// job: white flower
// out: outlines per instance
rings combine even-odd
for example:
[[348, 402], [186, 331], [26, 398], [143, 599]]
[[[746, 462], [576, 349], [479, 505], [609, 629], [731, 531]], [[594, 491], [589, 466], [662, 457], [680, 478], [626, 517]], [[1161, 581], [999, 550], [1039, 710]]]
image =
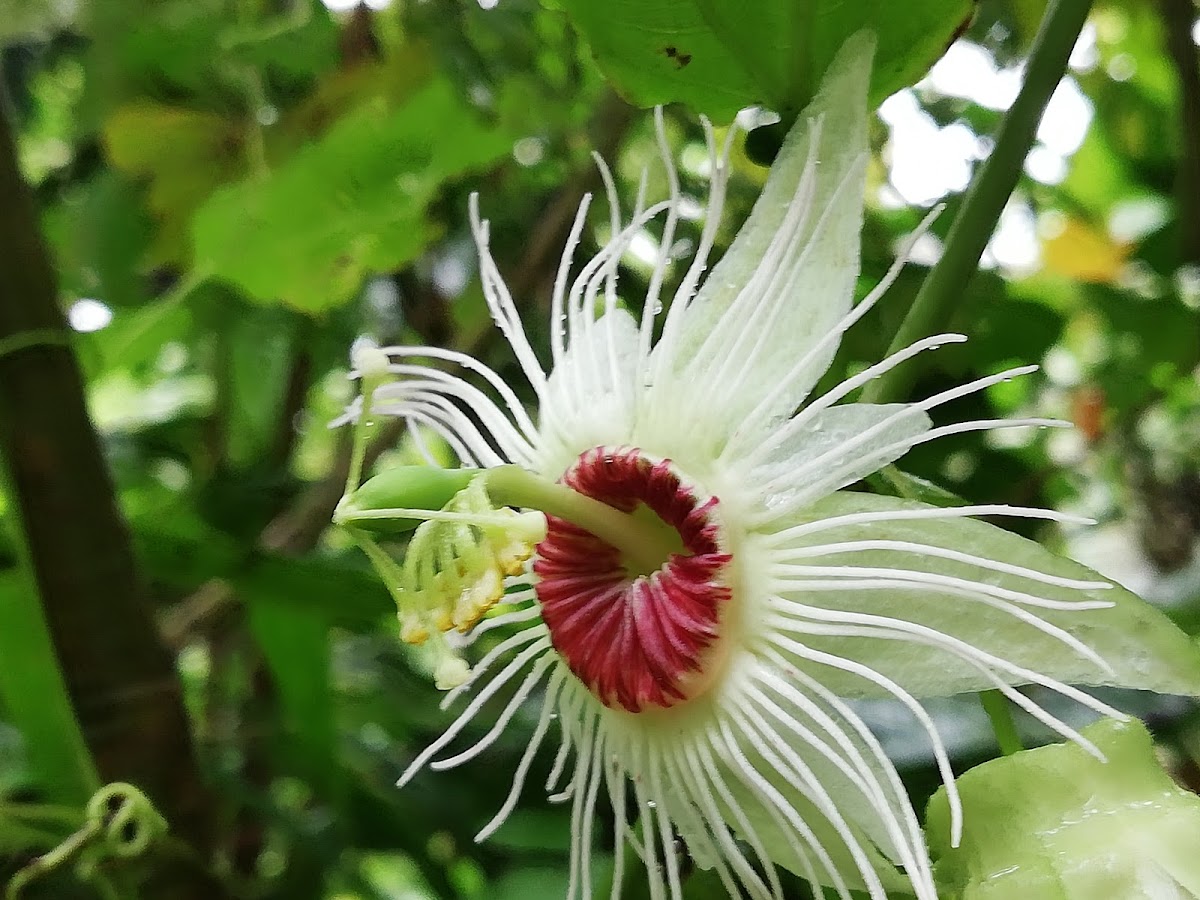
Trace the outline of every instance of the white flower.
[[[539, 401], [536, 425], [505, 381], [473, 358], [435, 348], [387, 347], [393, 380], [370, 393], [373, 412], [402, 416], [443, 436], [464, 464], [484, 471], [448, 505], [410, 502], [371, 512], [372, 482], [346, 500], [339, 520], [357, 527], [386, 516], [425, 518], [402, 569], [369, 541], [364, 544], [397, 597], [408, 634], [471, 626], [501, 596], [509, 608], [473, 629], [516, 628], [466, 674], [452, 663], [439, 666], [438, 679], [463, 682], [445, 700], [471, 699], [452, 725], [404, 773], [402, 784], [423, 768], [450, 769], [482, 754], [528, 701], [539, 704], [537, 723], [506, 802], [478, 838], [492, 834], [511, 813], [554, 723], [562, 734], [547, 789], [572, 807], [571, 898], [592, 896], [591, 852], [598, 803], [610, 803], [617, 819], [615, 897], [628, 847], [644, 859], [653, 898], [681, 897], [676, 832], [698, 865], [713, 869], [732, 897], [781, 898], [778, 864], [848, 900], [853, 889], [878, 899], [895, 890], [934, 900], [936, 893], [919, 820], [893, 765], [848, 700], [894, 697], [924, 726], [949, 794], [955, 836], [961, 819], [947, 753], [916, 697], [995, 688], [1068, 739], [1089, 742], [1012, 686], [1038, 684], [1102, 713], [1121, 715], [1069, 684], [1117, 684], [1194, 691], [1200, 667], [1186, 638], [1138, 600], [1022, 539], [969, 516], [994, 515], [1068, 520], [1054, 512], [999, 506], [944, 508], [841, 490], [900, 457], [914, 444], [965, 431], [1064, 423], [1037, 419], [973, 421], [934, 428], [927, 414], [939, 405], [1032, 370], [1018, 367], [911, 404], [844, 403], [858, 387], [924, 350], [965, 339], [952, 333], [930, 337], [808, 400], [848, 328], [874, 304], [901, 266], [853, 309], [867, 153], [866, 95], [873, 41], [859, 36], [845, 46], [779, 156], [754, 211], [720, 263], [703, 279], [719, 224], [733, 131], [719, 150], [707, 124], [712, 177], [708, 215], [696, 254], [664, 314], [659, 307], [682, 196], [659, 119], [658, 139], [672, 194], [620, 226], [612, 181], [602, 164], [614, 217], [613, 239], [571, 281], [572, 251], [584, 227], [587, 202], [580, 209], [553, 291], [550, 374], [543, 372], [488, 250], [488, 226], [470, 206], [487, 301]], [[665, 214], [660, 252], [639, 322], [618, 303], [617, 262], [649, 220]], [[485, 737], [457, 754], [436, 759], [501, 690], [510, 698]], [[468, 380], [419, 362], [424, 357], [457, 363], [501, 399], [498, 404]]]

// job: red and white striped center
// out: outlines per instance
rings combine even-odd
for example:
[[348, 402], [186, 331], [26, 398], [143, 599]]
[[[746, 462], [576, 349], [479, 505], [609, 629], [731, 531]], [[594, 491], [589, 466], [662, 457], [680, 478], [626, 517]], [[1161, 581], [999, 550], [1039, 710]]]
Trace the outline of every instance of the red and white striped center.
[[649, 706], [670, 707], [694, 695], [708, 680], [706, 670], [718, 640], [722, 611], [731, 594], [726, 580], [732, 556], [722, 548], [717, 498], [702, 496], [681, 478], [669, 460], [654, 460], [636, 449], [598, 447], [583, 453], [561, 479], [566, 486], [660, 527], [678, 551], [667, 553], [660, 566], [650, 573], [633, 571], [618, 549], [581, 528], [549, 515], [547, 535], [535, 550], [536, 591], [553, 644], [575, 675], [606, 705], [638, 712]]

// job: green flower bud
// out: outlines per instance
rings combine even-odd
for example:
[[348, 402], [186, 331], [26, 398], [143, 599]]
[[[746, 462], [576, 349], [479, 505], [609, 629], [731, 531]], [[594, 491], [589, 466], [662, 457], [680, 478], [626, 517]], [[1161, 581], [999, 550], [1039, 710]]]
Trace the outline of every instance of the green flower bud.
[[414, 530], [424, 518], [399, 516], [383, 518], [366, 518], [361, 514], [394, 509], [442, 510], [481, 473], [479, 469], [445, 469], [428, 466], [398, 466], [386, 470], [371, 478], [346, 497], [339, 506], [335, 520], [355, 519], [355, 527], [378, 533], [394, 534]]

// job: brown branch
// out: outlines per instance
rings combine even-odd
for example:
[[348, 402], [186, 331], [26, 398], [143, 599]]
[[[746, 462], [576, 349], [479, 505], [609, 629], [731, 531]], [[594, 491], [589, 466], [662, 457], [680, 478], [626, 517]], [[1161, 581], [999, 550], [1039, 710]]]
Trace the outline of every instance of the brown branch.
[[[28, 333], [60, 336], [60, 340], [28, 344], [0, 355], [0, 448], [12, 477], [13, 499], [30, 551], [32, 569], [64, 678], [86, 741], [102, 779], [131, 781], [147, 792], [170, 823], [175, 835], [206, 855], [212, 836], [211, 807], [193, 753], [192, 740], [172, 656], [160, 641], [97, 436], [86, 412], [81, 374], [67, 339], [69, 333], [59, 305], [55, 276], [41, 236], [34, 200], [18, 169], [14, 139], [4, 110], [0, 107], [0, 341], [16, 347]], [[147, 896], [179, 898], [220, 898], [221, 890], [189, 869], [162, 871]]]

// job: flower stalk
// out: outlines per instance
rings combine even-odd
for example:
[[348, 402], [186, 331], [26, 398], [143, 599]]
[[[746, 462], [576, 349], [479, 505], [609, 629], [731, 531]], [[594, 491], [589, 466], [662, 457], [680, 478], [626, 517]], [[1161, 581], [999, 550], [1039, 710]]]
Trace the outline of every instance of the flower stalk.
[[[993, 151], [974, 177], [950, 229], [941, 258], [927, 276], [889, 346], [888, 356], [931, 334], [950, 321], [1005, 206], [1015, 188], [1047, 104], [1065, 72], [1068, 60], [1090, 9], [1092, 0], [1051, 0], [1031, 49], [1022, 89], [1000, 124]], [[917, 374], [914, 365], [895, 368], [864, 388], [863, 400], [875, 403], [901, 402], [908, 399]]]

